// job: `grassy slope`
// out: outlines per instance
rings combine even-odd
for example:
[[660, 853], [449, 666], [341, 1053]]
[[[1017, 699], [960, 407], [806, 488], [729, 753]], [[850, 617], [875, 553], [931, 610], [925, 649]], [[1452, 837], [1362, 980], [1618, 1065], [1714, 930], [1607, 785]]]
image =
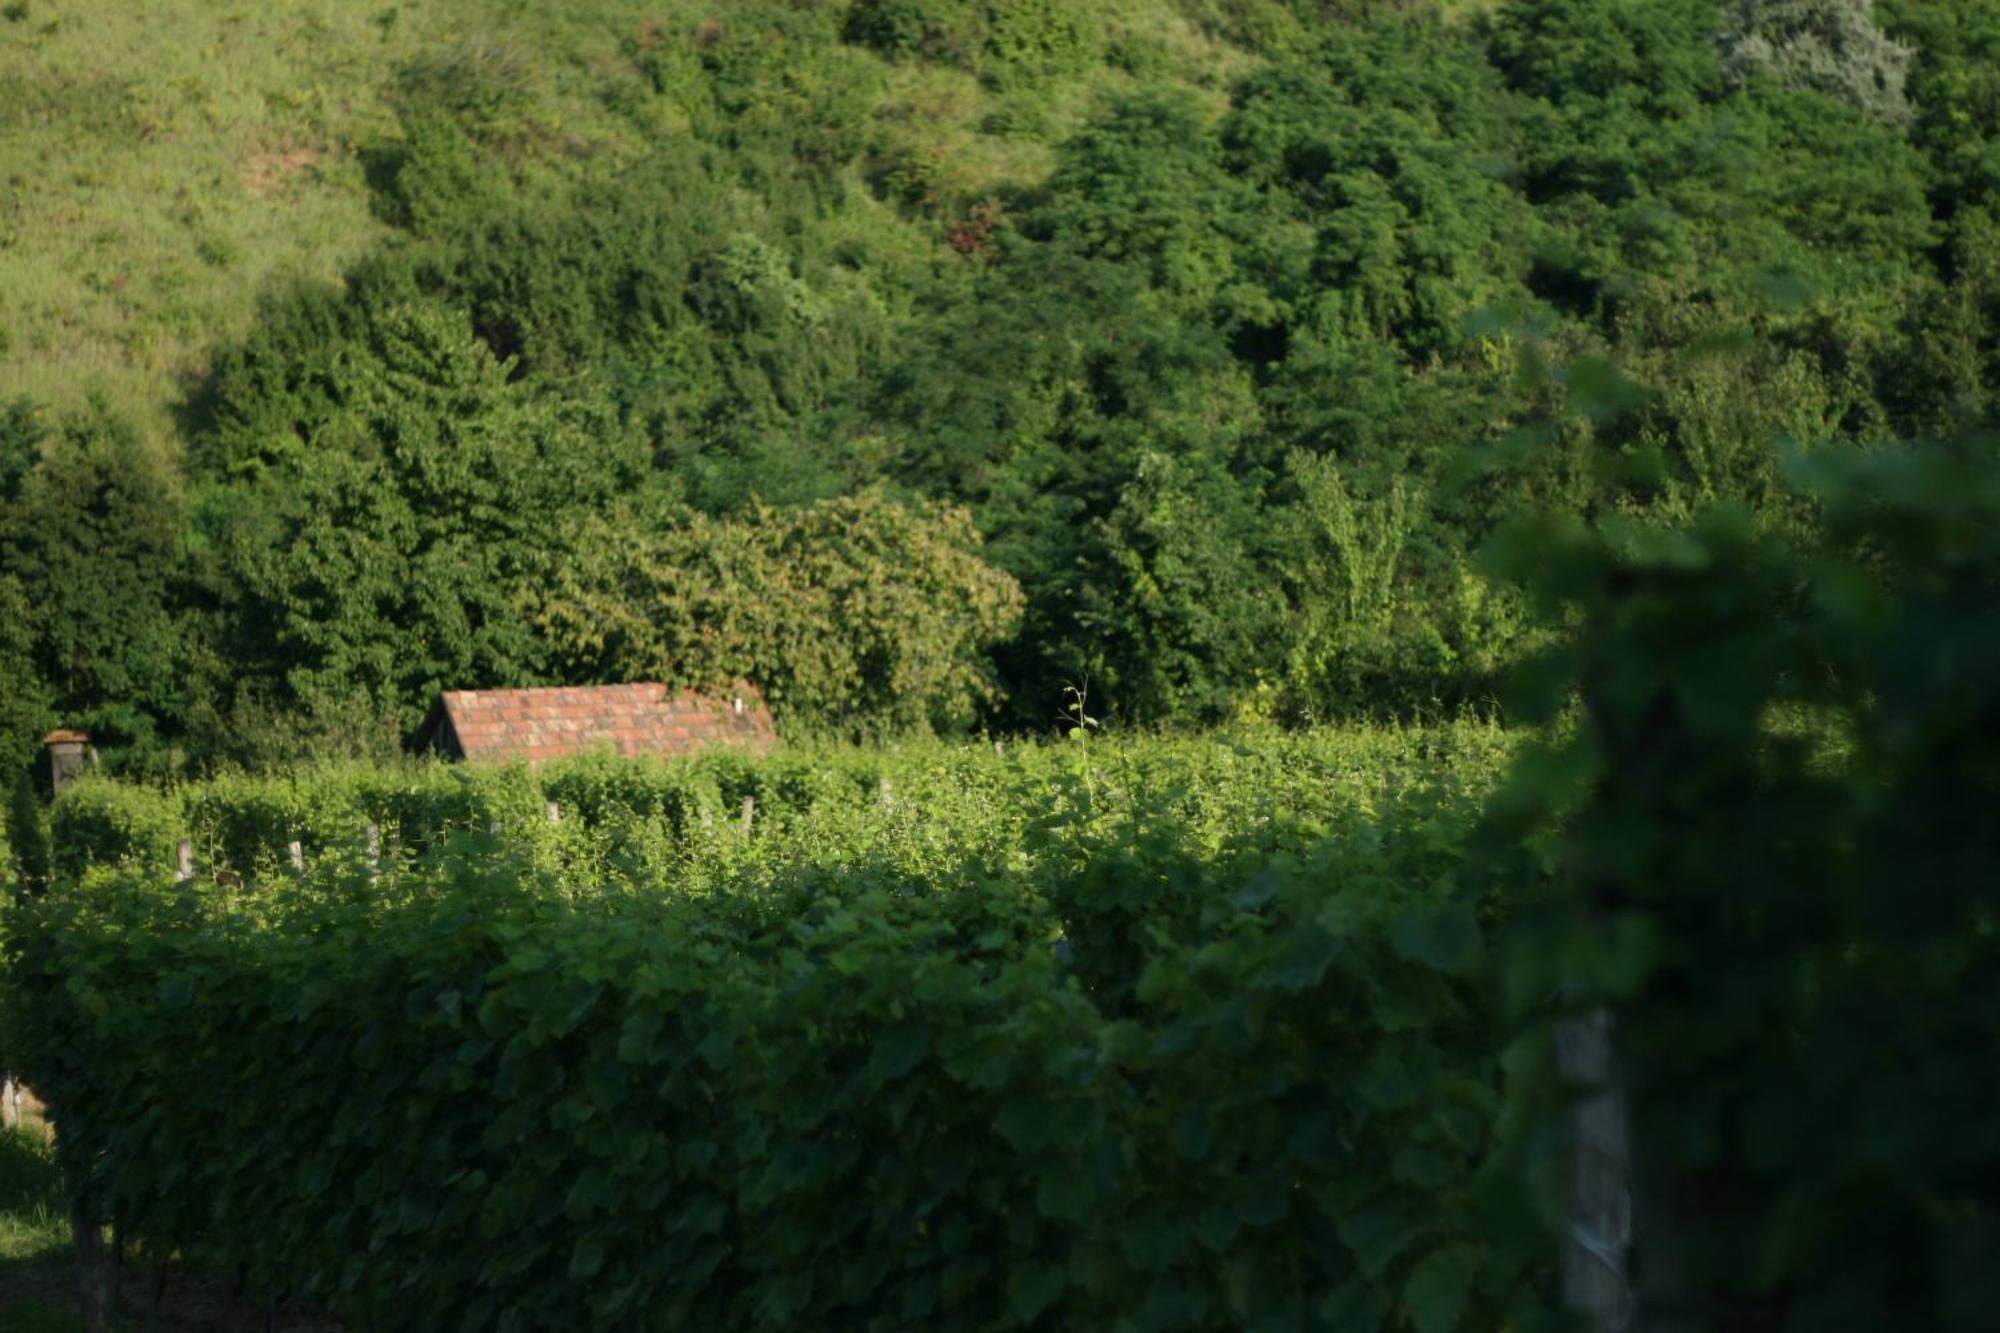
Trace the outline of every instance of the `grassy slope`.
[[384, 32], [367, 18], [367, 7], [328, 0], [251, 5], [179, 0], [109, 6], [86, 0], [25, 0], [25, 16], [0, 21], [0, 182], [0, 392], [65, 404], [96, 388], [158, 432], [177, 377], [197, 365], [208, 339], [242, 324], [261, 286], [287, 276], [329, 277], [377, 237], [354, 147], [392, 123], [382, 97], [385, 72], [417, 36]]
[[[259, 293], [287, 280], [335, 280], [345, 264], [389, 233], [371, 213], [362, 152], [397, 133], [392, 99], [411, 62], [502, 61], [523, 91], [525, 141], [541, 167], [565, 174], [614, 169], [643, 133], [606, 105], [614, 88], [641, 77], [630, 55], [638, 42], [685, 41], [730, 8], [713, 0], [595, 0], [586, 6], [525, 7], [500, 0], [429, 0], [402, 4], [320, 0], [157, 0], [109, 6], [96, 0], [10, 0], [0, 8], [0, 400], [20, 393], [61, 408], [99, 391], [172, 453], [172, 405], [214, 341], [246, 326]], [[1049, 146], [1130, 75], [1107, 67], [1034, 90], [1037, 123], [1031, 133], [995, 134], [981, 128], [1008, 97], [951, 68], [883, 64], [873, 119], [886, 150], [931, 162], [955, 193], [1005, 181], [1028, 184], [1048, 167]], [[1116, 0], [1092, 8], [1111, 40], [1141, 43], [1155, 70], [1217, 95], [1248, 57], [1204, 30], [1200, 0]]]

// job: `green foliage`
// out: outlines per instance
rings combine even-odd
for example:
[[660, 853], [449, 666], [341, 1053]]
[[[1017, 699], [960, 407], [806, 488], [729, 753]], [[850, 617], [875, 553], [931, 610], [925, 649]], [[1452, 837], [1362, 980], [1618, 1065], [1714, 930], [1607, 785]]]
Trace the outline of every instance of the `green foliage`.
[[964, 510], [906, 507], [879, 491], [782, 510], [756, 503], [728, 519], [710, 519], [695, 512], [653, 528], [636, 516], [586, 520], [524, 594], [564, 676], [580, 679], [654, 679], [706, 688], [755, 679], [785, 718], [847, 734], [963, 726], [995, 695], [982, 663], [988, 646], [1006, 637], [1019, 615], [1020, 594], [1013, 581], [978, 558], [979, 537]]
[[1831, 95], [1884, 119], [1906, 122], [1912, 112], [1904, 90], [1912, 52], [1889, 38], [1874, 22], [1874, 0], [1736, 0], [1728, 9], [1721, 38], [1725, 70], [1736, 78], [1762, 73], [1789, 87], [1808, 88]]
[[1915, 115], [1911, 136], [1923, 149], [1933, 166], [1933, 197], [1941, 216], [1950, 218], [1963, 209], [1992, 208], [2000, 181], [2000, 14], [1978, 0], [1941, 0], [1916, 4], [1908, 0], [1883, 0], [1878, 11], [1893, 37], [1915, 48], [1908, 84]]
[[4, 887], [8, 894], [24, 894], [38, 891], [48, 880], [52, 870], [48, 834], [48, 822], [40, 787], [25, 765], [13, 773], [9, 782], [4, 826], [0, 826], [0, 844], [5, 844], [5, 854], [0, 856], [0, 875], [6, 876]]
[[[293, 281], [228, 210], [180, 206], [202, 282], [257, 282], [261, 307], [175, 335], [204, 369], [175, 413], [18, 414], [8, 429], [50, 480], [121, 433], [161, 447], [115, 464], [184, 512], [111, 563], [144, 577], [52, 574], [37, 552], [9, 549], [0, 605], [27, 604], [29, 625], [0, 635], [14, 737], [45, 707], [102, 731], [108, 760], [160, 767], [383, 753], [445, 683], [497, 685], [624, 674], [724, 670], [711, 649], [666, 652], [617, 595], [621, 554], [583, 551], [637, 533], [636, 583], [673, 592], [667, 566], [874, 491], [963, 509], [1024, 601], [938, 658], [917, 638], [836, 653], [926, 661], [935, 699], [860, 699], [793, 645], [780, 666], [721, 620], [713, 637], [796, 695], [791, 721], [840, 731], [931, 722], [1040, 729], [1086, 680], [1109, 720], [1195, 725], [1251, 711], [1294, 719], [1488, 706], [1496, 679], [1536, 638], [1472, 556], [1508, 516], [1531, 510], [1684, 520], [1713, 502], [1741, 501], [1765, 528], [1806, 539], [1816, 515], [1778, 476], [1776, 442], [1851, 444], [1965, 429], [1991, 417], [2000, 370], [1993, 243], [2000, 31], [1981, 0], [1731, 0], [1281, 1], [871, 0], [545, 11], [459, 0], [398, 22], [313, 18], [330, 50], [370, 49], [299, 100], [311, 134], [262, 133], [248, 181], [274, 218], [325, 185], [377, 220]], [[31, 127], [70, 115], [97, 137], [167, 113], [144, 95], [95, 96], [97, 73], [72, 68], [0, 99]], [[135, 312], [172, 294], [137, 295], [110, 260], [126, 247], [107, 222], [66, 264]], [[612, 614], [631, 649], [540, 607], [564, 564], [576, 567], [567, 601]], [[41, 314], [8, 315], [14, 358], [51, 344]], [[1566, 396], [1587, 410], [1543, 440], [1529, 427]], [[1644, 397], [1635, 412], [1588, 410], [1605, 386]], [[91, 644], [65, 646], [64, 605], [81, 606]], [[56, 233], [32, 208], [0, 231]]]
[[1557, 527], [1514, 549], [1545, 594], [1577, 607], [1582, 627], [1542, 683], [1580, 691], [1584, 720], [1525, 808], [1512, 797], [1497, 810], [1566, 812], [1556, 883], [1537, 892], [1511, 952], [1509, 991], [1525, 1020], [1547, 1020], [1553, 1004], [1609, 1007], [1616, 1036], [1615, 1083], [1630, 1111], [1645, 1221], [1637, 1242], [1641, 1298], [1661, 1308], [1755, 1309], [1772, 1328], [1961, 1327], [1992, 1299], [1996, 1254], [1991, 1174], [2000, 1153], [1976, 1109], [1995, 1053], [1991, 845], [1983, 816], [2000, 786], [1992, 743], [1999, 644], [1990, 610], [2000, 577], [1994, 457], [1989, 442], [1861, 455], [1820, 453], [1802, 471], [1825, 511], [1825, 540], [1806, 546], [1758, 532], [1740, 511], [1714, 510], [1684, 530]]
[[[1379, 1327], [1476, 1328], [1535, 1305], [1533, 1257], [1488, 1240], [1484, 1169], [1497, 1127], [1499, 1065], [1485, 1037], [1477, 916], [1449, 885], [1455, 849], [1508, 744], [1497, 731], [1460, 727], [1195, 743], [1059, 744], [996, 755], [934, 748], [660, 765], [579, 763], [525, 775], [434, 769], [201, 785], [180, 798], [204, 845], [258, 871], [255, 892], [225, 876], [172, 887], [158, 871], [96, 872], [37, 901], [9, 926], [10, 975], [21, 1064], [56, 1109], [71, 1170], [86, 1170], [124, 1231], [391, 1327], [733, 1327], [921, 1320], [926, 1327], [1237, 1327], [1375, 1312]], [[427, 852], [389, 840], [373, 875], [322, 834], [384, 797], [439, 810], [454, 784], [468, 796], [453, 824], [563, 793], [564, 823], [510, 823], [500, 840], [441, 827]], [[682, 819], [687, 860], [635, 867], [632, 834], [692, 792], [730, 796], [748, 780], [760, 803], [754, 832]], [[289, 833], [316, 847], [303, 879], [270, 864], [254, 844]], [[109, 805], [99, 783], [65, 822]]]
[[516, 607], [523, 582], [546, 565], [562, 515], [612, 492], [641, 466], [616, 436], [599, 440], [575, 415], [537, 401], [509, 382], [510, 364], [497, 361], [456, 312], [426, 302], [386, 308], [377, 316], [366, 345], [351, 345], [313, 406], [309, 439], [271, 432], [259, 454], [231, 460], [247, 479], [202, 497], [208, 539], [225, 559], [231, 592], [239, 595], [231, 669], [264, 662], [296, 699], [311, 704], [359, 691], [411, 731], [440, 690], [466, 683], [531, 683], [543, 677], [549, 653]]
[[10, 574], [0, 576], [0, 774], [23, 771], [36, 753], [38, 739], [55, 721], [52, 693], [37, 669], [34, 657], [34, 617], [20, 581]]
[[1310, 48], [1249, 78], [1239, 88], [1222, 137], [1234, 173], [1282, 201], [1294, 239], [1273, 236], [1260, 247], [1257, 277], [1277, 301], [1291, 340], [1316, 348], [1380, 342], [1420, 361], [1452, 350], [1474, 313], [1522, 300], [1520, 281], [1539, 228], [1531, 210], [1510, 183], [1509, 109], [1488, 60], [1460, 35], [1429, 22], [1387, 22], [1357, 30], [1333, 28]]
[[1070, 0], [855, 0], [848, 13], [843, 36], [893, 58], [915, 57], [959, 65], [994, 80], [1079, 70], [1094, 62], [1101, 54], [1103, 33], [1087, 7]]
[[[1329, 456], [1299, 453], [1287, 468], [1299, 497], [1286, 511], [1285, 548], [1294, 555], [1289, 577], [1300, 619], [1293, 625], [1284, 679], [1287, 709], [1308, 715], [1320, 710], [1362, 711], [1387, 707], [1420, 708], [1449, 690], [1461, 701], [1494, 695], [1501, 667], [1514, 656], [1526, 619], [1505, 589], [1491, 588], [1462, 564], [1427, 571], [1419, 548], [1429, 496], [1400, 477], [1390, 480], [1385, 496], [1361, 498], [1349, 493], [1342, 469]], [[1422, 599], [1408, 595], [1406, 585], [1421, 577], [1433, 591]]]
[[149, 789], [92, 776], [73, 781], [50, 811], [51, 870], [69, 880], [80, 879], [91, 868], [131, 865], [158, 876], [172, 866], [179, 823], [176, 802]]
[[0, 760], [13, 770], [26, 760], [43, 729], [56, 719], [89, 730], [99, 745], [142, 765], [162, 762], [157, 724], [178, 705], [179, 633], [170, 607], [181, 508], [171, 480], [143, 448], [128, 424], [113, 417], [101, 404], [47, 421], [24, 401], [15, 402], [0, 423], [0, 621], [0, 685], [7, 692], [0, 706]]
[[1256, 552], [1258, 508], [1216, 460], [1150, 452], [1139, 455], [1132, 478], [1101, 527], [1103, 565], [1075, 595], [1075, 615], [1086, 642], [1087, 679], [1129, 714], [1148, 717], [1225, 717], [1237, 709], [1249, 681], [1264, 675], [1272, 644], [1283, 631], [1284, 605], [1276, 591], [1262, 586]]

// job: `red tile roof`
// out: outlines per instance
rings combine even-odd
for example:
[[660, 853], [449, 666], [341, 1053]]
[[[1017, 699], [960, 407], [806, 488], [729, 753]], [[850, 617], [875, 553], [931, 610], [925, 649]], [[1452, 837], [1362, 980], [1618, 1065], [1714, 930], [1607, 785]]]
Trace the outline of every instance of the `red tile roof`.
[[673, 691], [658, 683], [623, 685], [459, 691], [444, 691], [423, 730], [423, 744], [449, 758], [539, 762], [606, 747], [625, 757], [685, 754], [721, 742], [765, 748], [776, 740], [771, 718], [754, 686], [739, 684], [723, 697], [703, 696], [691, 690]]

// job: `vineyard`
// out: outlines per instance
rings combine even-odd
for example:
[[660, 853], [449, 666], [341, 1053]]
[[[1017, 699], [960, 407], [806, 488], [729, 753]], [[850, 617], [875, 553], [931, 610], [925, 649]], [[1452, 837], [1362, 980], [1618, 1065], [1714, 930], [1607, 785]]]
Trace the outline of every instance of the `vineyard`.
[[[893, 1331], [936, 1333], [1983, 1333], [2000, 1318], [2000, 4], [1969, 0], [422, 0], [406, 3], [6, 0], [0, 10], [0, 1322], [3, 1333]], [[755, 683], [770, 750], [491, 767], [428, 761], [457, 693], [639, 685], [652, 697]]]
[[1999, 492], [1977, 461], [1847, 458], [1818, 464], [1825, 545], [1799, 548], [1725, 513], [1658, 539], [1550, 525], [1503, 552], [1574, 619], [1566, 643], [1519, 683], [1517, 730], [1474, 724], [1120, 737], [715, 754], [677, 763], [586, 759], [530, 768], [349, 767], [151, 787], [86, 778], [12, 839], [24, 894], [6, 916], [5, 1050], [48, 1106], [80, 1240], [235, 1274], [246, 1289], [378, 1329], [1385, 1329], [1443, 1333], [1564, 1327], [1563, 1305], [1619, 1329], [1636, 1309], [1705, 1311], [1694, 1328], [1975, 1329], [1995, 1303], [1994, 1124], [1987, 1107], [2000, 1007], [1991, 811], [2000, 629], [1992, 615]]
[[[1425, 1330], [1534, 1300], [1532, 1253], [1488, 1242], [1480, 1183], [1492, 1171], [1501, 1075], [1473, 962], [1490, 913], [1460, 876], [1460, 846], [1510, 747], [1491, 727], [1463, 726], [1281, 737], [834, 753], [661, 764], [603, 761], [509, 771], [336, 771], [284, 780], [210, 782], [165, 795], [101, 782], [78, 785], [53, 810], [55, 890], [13, 945], [27, 992], [10, 1029], [97, 1192], [94, 1206], [144, 1249], [186, 1253], [387, 1328], [929, 1327], [1297, 1326], [1331, 1298], [1341, 1326], [1406, 1307]], [[179, 838], [196, 848], [191, 880], [172, 871]]]

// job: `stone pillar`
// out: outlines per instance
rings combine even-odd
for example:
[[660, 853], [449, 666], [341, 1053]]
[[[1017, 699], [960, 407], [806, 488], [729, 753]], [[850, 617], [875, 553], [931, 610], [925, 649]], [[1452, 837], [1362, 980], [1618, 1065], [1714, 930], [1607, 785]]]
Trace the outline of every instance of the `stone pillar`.
[[65, 787], [82, 774], [86, 762], [89, 737], [86, 733], [70, 730], [56, 730], [42, 738], [48, 754], [52, 794], [59, 796]]

